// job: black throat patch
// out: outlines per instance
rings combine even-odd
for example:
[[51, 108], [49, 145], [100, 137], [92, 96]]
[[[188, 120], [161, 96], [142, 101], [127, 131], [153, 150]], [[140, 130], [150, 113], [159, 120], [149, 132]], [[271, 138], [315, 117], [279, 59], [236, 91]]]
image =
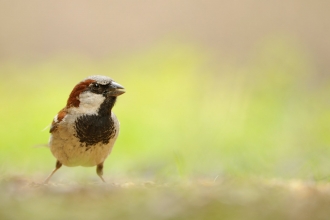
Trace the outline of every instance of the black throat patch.
[[115, 98], [111, 97], [110, 99], [106, 99], [101, 105], [99, 110], [97, 114], [89, 115], [83, 115], [77, 118], [75, 122], [76, 136], [82, 144], [85, 143], [85, 145], [81, 145], [87, 147], [95, 145], [99, 143], [108, 144], [110, 140], [114, 137], [117, 132], [115, 126], [114, 128], [114, 123], [111, 117], [111, 110], [116, 100]]

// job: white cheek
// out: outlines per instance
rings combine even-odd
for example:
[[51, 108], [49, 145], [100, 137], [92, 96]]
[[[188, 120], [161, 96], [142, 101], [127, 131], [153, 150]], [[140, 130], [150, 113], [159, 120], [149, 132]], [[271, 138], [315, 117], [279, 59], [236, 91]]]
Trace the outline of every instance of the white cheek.
[[101, 104], [104, 102], [105, 98], [102, 94], [97, 94], [90, 92], [84, 92], [80, 94], [79, 97], [80, 102], [79, 107], [75, 108], [72, 108], [72, 112], [73, 111], [76, 113], [92, 114], [96, 114]]

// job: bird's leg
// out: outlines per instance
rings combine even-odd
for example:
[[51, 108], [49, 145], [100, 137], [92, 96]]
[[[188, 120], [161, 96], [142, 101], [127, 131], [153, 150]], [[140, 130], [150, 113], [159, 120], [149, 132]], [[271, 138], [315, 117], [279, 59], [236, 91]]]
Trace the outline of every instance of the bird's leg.
[[44, 184], [47, 184], [50, 179], [55, 172], [63, 165], [57, 160], [56, 163], [56, 167], [55, 168], [49, 176], [48, 176], [44, 182]]
[[98, 163], [96, 171], [98, 176], [102, 179], [101, 180], [105, 183], [105, 181], [102, 176], [103, 176], [103, 162], [99, 164]]

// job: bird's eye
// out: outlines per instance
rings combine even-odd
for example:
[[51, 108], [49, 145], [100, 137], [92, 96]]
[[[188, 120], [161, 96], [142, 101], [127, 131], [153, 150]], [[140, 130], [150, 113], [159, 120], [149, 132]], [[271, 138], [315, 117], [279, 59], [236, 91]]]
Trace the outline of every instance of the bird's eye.
[[98, 88], [99, 86], [98, 82], [97, 84], [96, 82], [94, 85], [95, 88]]

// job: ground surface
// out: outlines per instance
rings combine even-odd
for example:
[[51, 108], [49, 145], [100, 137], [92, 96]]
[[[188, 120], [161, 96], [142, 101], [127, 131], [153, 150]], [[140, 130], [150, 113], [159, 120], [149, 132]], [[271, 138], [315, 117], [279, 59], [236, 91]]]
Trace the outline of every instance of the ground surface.
[[105, 184], [97, 183], [58, 183], [52, 182], [47, 185], [39, 184], [23, 178], [12, 177], [1, 181], [0, 218], [5, 219], [301, 219], [327, 219], [330, 215], [330, 184], [324, 183], [303, 182], [296, 180], [287, 181], [254, 179], [250, 180], [226, 179], [183, 181], [178, 183], [159, 183], [138, 181], [134, 182], [109, 183]]

